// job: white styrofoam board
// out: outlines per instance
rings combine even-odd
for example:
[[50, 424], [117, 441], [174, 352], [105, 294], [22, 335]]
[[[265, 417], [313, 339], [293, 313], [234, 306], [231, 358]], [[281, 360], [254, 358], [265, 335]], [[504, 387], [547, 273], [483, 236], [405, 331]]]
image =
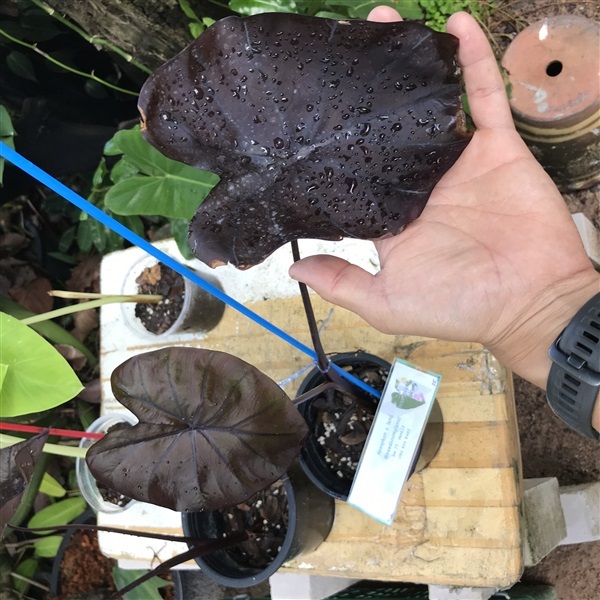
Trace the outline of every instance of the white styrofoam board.
[[[299, 294], [297, 283], [288, 276], [288, 270], [293, 261], [289, 244], [279, 249], [261, 264], [242, 272], [230, 265], [213, 270], [197, 260], [186, 261], [181, 256], [173, 239], [155, 243], [156, 247], [199, 273], [217, 278], [224, 292], [245, 305], [264, 300], [291, 297]], [[110, 304], [102, 307], [100, 313], [100, 368], [102, 404], [102, 413], [126, 410], [114, 399], [110, 386], [110, 374], [121, 363], [137, 354], [162, 347], [165, 340], [157, 341], [156, 337], [130, 324], [134, 309], [134, 304]], [[187, 549], [182, 543], [131, 537], [118, 534], [100, 533], [99, 540], [100, 548], [106, 555], [117, 558], [124, 565], [144, 564], [148, 568], [172, 557]], [[179, 513], [139, 501], [122, 513], [98, 513], [98, 524], [113, 527], [133, 527], [147, 531], [159, 531], [173, 535], [181, 535], [181, 518]], [[299, 244], [301, 257], [317, 254], [331, 254], [345, 259], [374, 274], [379, 268], [378, 256], [373, 243], [366, 241], [349, 239], [338, 242], [328, 242], [316, 240], [300, 240]], [[100, 274], [101, 293], [112, 294], [123, 294], [123, 285], [131, 267], [149, 255], [137, 246], [106, 255], [102, 260]], [[202, 340], [207, 337], [197, 333], [182, 333], [169, 336], [169, 344], [202, 346]], [[280, 327], [285, 330], [286, 323], [276, 323]], [[189, 563], [181, 568], [191, 567]], [[226, 310], [235, 310], [227, 306]]]
[[272, 600], [323, 600], [349, 587], [360, 580], [348, 578], [314, 575], [276, 572], [269, 580], [270, 588], [270, 593]]
[[[282, 247], [261, 264], [242, 272], [230, 265], [213, 270], [197, 260], [187, 261], [182, 258], [173, 240], [165, 240], [154, 245], [159, 249], [202, 274], [217, 278], [224, 292], [244, 305], [263, 300], [298, 296], [298, 284], [288, 276], [288, 270], [293, 261], [289, 246]], [[110, 375], [117, 366], [132, 356], [164, 345], [156, 337], [128, 324], [133, 320], [134, 304], [107, 304], [100, 310], [100, 342], [102, 394], [102, 411], [119, 410], [120, 406], [114, 401], [110, 387]], [[359, 240], [345, 240], [338, 242], [327, 242], [315, 240], [300, 240], [300, 252], [303, 257], [316, 254], [334, 254], [373, 273], [378, 270], [379, 265], [377, 252], [371, 242]], [[135, 247], [105, 255], [101, 263], [100, 280], [101, 293], [123, 294], [123, 283], [131, 267], [147, 255], [143, 250]], [[169, 337], [169, 344], [202, 346], [203, 334], [183, 332]], [[285, 323], [279, 323], [278, 326], [285, 330]], [[226, 310], [235, 310], [227, 306]]]

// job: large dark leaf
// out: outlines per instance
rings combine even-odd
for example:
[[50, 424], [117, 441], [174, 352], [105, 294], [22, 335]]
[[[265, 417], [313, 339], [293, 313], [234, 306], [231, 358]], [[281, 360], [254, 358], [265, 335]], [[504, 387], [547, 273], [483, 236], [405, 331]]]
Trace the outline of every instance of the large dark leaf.
[[166, 156], [219, 174], [221, 180], [198, 209], [190, 227], [190, 242], [197, 257], [213, 267], [228, 261], [241, 268], [255, 265], [284, 243], [302, 236], [334, 240], [346, 237], [373, 239], [396, 233], [420, 214], [435, 184], [454, 163], [468, 142], [460, 99], [460, 74], [455, 58], [458, 39], [414, 22], [384, 23], [332, 20], [295, 15], [265, 14], [246, 18], [228, 17], [209, 28], [198, 39], [149, 78], [141, 91], [140, 104], [145, 138]]
[[87, 463], [96, 479], [126, 496], [180, 511], [210, 510], [239, 503], [279, 478], [295, 458], [307, 433], [305, 422], [287, 396], [273, 381], [249, 364], [226, 353], [199, 349], [173, 347], [139, 355], [126, 361], [112, 373], [112, 386], [115, 397], [140, 419], [135, 427], [113, 430], [91, 447], [87, 454]]
[[7, 524], [17, 510], [23, 494], [32, 477], [37, 459], [41, 453], [48, 436], [49, 429], [26, 440], [0, 450], [0, 537]]

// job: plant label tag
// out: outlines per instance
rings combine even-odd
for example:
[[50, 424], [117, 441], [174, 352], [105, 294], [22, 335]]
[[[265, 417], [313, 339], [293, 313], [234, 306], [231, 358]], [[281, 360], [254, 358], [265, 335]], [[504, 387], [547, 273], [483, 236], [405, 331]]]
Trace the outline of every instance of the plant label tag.
[[347, 502], [384, 524], [390, 525], [393, 521], [400, 495], [411, 471], [411, 467], [421, 440], [441, 379], [441, 375], [424, 371], [405, 361], [396, 358], [392, 366], [384, 389], [363, 451]]

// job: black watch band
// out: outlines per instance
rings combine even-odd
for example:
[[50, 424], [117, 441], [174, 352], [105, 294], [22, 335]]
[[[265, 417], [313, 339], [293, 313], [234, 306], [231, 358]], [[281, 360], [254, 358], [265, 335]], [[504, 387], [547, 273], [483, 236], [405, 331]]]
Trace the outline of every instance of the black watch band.
[[600, 390], [600, 293], [598, 293], [581, 308], [550, 349], [548, 354], [552, 361], [547, 387], [547, 399], [550, 406], [557, 416], [582, 435], [600, 441], [600, 433], [593, 428], [591, 424], [593, 409]]

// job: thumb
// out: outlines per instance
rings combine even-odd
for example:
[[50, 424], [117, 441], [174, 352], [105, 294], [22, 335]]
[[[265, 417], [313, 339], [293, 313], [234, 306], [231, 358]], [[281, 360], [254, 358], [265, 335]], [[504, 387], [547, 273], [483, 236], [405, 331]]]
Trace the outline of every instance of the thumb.
[[340, 258], [328, 255], [317, 255], [305, 258], [293, 264], [289, 270], [290, 277], [306, 284], [325, 300], [354, 312], [365, 318], [364, 313], [365, 306], [370, 306], [369, 313], [375, 308], [373, 304], [377, 296], [371, 293], [375, 284], [374, 276], [361, 268]]

